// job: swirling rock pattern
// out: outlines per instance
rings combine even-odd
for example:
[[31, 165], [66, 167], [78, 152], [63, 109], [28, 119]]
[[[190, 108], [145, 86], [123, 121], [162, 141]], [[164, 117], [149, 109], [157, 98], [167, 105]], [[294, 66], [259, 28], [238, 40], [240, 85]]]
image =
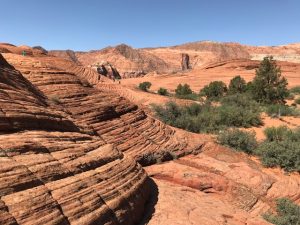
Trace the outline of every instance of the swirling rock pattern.
[[9, 64], [1, 57], [0, 64], [0, 90], [0, 149], [1, 153], [0, 162], [0, 224], [135, 224], [140, 218], [149, 195], [148, 177], [143, 169], [134, 159], [139, 157], [148, 152], [159, 152], [166, 149], [178, 155], [201, 150], [202, 142], [190, 144], [188, 138], [180, 135], [173, 129], [150, 117], [143, 111], [123, 97], [112, 91], [106, 91], [98, 88], [105, 79], [99, 80], [98, 74], [90, 69], [84, 68], [65, 60], [47, 56], [26, 56], [10, 53], [4, 53], [5, 57]]
[[[130, 157], [125, 155], [112, 145], [105, 141], [102, 137], [87, 126], [80, 126], [85, 118], [75, 116], [81, 112], [72, 108], [72, 104], [64, 100], [70, 111], [53, 103], [45, 94], [49, 89], [45, 84], [57, 83], [59, 88], [61, 84], [58, 80], [44, 79], [38, 89], [18, 71], [11, 67], [1, 56], [0, 61], [0, 102], [0, 154], [0, 224], [134, 224], [139, 218], [143, 212], [144, 204], [148, 197], [147, 176], [143, 169]], [[73, 92], [78, 101], [85, 97], [88, 101], [92, 101], [93, 97], [89, 98], [89, 91], [83, 94], [84, 89], [78, 79], [68, 84], [64, 88], [78, 87], [77, 92]], [[27, 75], [30, 79], [35, 74], [33, 68]], [[58, 77], [63, 75], [58, 72], [49, 71], [49, 74], [54, 74]], [[76, 76], [73, 74], [64, 74], [68, 80]], [[68, 94], [62, 87], [60, 97]], [[108, 107], [103, 107], [98, 112], [109, 111]], [[102, 95], [94, 95], [90, 94], [101, 101]], [[40, 74], [39, 78], [46, 78], [48, 74]], [[48, 93], [60, 93], [58, 89]], [[116, 99], [115, 104], [120, 100]]]

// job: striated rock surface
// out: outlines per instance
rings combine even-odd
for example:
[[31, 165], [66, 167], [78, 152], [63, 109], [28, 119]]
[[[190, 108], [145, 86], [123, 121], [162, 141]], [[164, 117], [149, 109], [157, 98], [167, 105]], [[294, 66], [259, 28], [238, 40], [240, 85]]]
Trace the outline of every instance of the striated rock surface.
[[[116, 148], [107, 142], [90, 128], [86, 126], [80, 126], [81, 121], [74, 116], [69, 111], [53, 102], [43, 93], [44, 89], [39, 90], [35, 87], [19, 72], [7, 64], [1, 56], [0, 61], [0, 84], [1, 88], [0, 101], [0, 209], [0, 224], [133, 224], [137, 222], [142, 213], [148, 197], [149, 189], [147, 183], [147, 177], [144, 171], [131, 157], [125, 156]], [[46, 74], [40, 74], [39, 77], [41, 85], [51, 82], [59, 85], [59, 81], [45, 79]], [[84, 88], [76, 78], [72, 85], [77, 85], [79, 90], [84, 91]], [[61, 77], [59, 72], [47, 71]], [[71, 77], [65, 77], [67, 81]]]
[[244, 154], [238, 153], [212, 143], [208, 143], [203, 152], [196, 156], [190, 155], [171, 162], [151, 166], [146, 168], [147, 173], [154, 179], [155, 184], [153, 190], [152, 197], [156, 203], [154, 207], [152, 217], [147, 224], [183, 224], [205, 224], [209, 225], [228, 224], [249, 224], [253, 225], [270, 224], [262, 219], [262, 214], [268, 211], [275, 209], [275, 199], [282, 197], [288, 197], [300, 205], [300, 174], [294, 173], [287, 175], [282, 170], [263, 168], [256, 160], [250, 158]]
[[16, 69], [11, 66], [1, 57], [0, 80], [1, 91], [0, 96], [0, 172], [0, 224], [136, 224], [142, 215], [149, 195], [149, 182], [146, 174], [142, 168], [133, 158], [137, 159], [147, 152], [159, 152], [166, 149], [178, 155], [201, 150], [202, 142], [189, 142], [189, 137], [180, 136], [177, 131], [148, 116], [135, 105], [112, 91], [100, 90], [101, 83], [98, 79], [98, 73], [90, 69], [77, 66], [72, 62], [54, 57], [35, 57], [6, 53], [5, 57]]
[[82, 52], [77, 52], [76, 55], [78, 59], [83, 65], [87, 66], [99, 63], [103, 61], [107, 61], [114, 67], [118, 70], [122, 78], [135, 77], [143, 76], [150, 72], [156, 72], [160, 73], [169, 71], [170, 69], [166, 63], [160, 58], [156, 56], [141, 49], [136, 49], [124, 44], [113, 47], [108, 47], [98, 51]]
[[114, 80], [117, 79], [121, 79], [121, 77], [117, 69], [110, 64], [111, 63], [105, 62], [101, 62], [101, 63], [93, 65], [91, 65], [91, 68], [98, 72], [99, 74]]

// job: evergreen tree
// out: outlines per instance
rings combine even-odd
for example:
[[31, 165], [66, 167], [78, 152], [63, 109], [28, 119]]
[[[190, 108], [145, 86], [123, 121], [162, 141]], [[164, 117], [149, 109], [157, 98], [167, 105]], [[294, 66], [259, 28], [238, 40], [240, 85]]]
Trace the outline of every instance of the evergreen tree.
[[259, 102], [268, 103], [284, 103], [284, 99], [289, 95], [287, 87], [288, 84], [287, 79], [281, 76], [281, 69], [277, 66], [275, 61], [272, 56], [268, 57], [265, 57], [256, 71], [256, 75], [252, 83], [252, 92], [254, 99]]
[[229, 94], [234, 94], [241, 93], [245, 92], [247, 88], [246, 83], [246, 82], [242, 77], [238, 75], [239, 76], [236, 76], [232, 79], [231, 79], [228, 89]]

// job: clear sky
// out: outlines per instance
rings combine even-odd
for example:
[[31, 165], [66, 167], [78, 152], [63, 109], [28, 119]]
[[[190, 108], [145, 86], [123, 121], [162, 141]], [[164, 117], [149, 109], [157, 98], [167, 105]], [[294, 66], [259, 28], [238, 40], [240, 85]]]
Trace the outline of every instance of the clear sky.
[[277, 45], [295, 42], [300, 42], [300, 0], [44, 0], [0, 0], [0, 42], [7, 42], [17, 45], [25, 44], [31, 46], [40, 45], [47, 49], [63, 49], [84, 50], [99, 49], [109, 45], [114, 45], [125, 43], [135, 47], [151, 47], [175, 45], [187, 42], [206, 40], [225, 42], [238, 42], [251, 45]]

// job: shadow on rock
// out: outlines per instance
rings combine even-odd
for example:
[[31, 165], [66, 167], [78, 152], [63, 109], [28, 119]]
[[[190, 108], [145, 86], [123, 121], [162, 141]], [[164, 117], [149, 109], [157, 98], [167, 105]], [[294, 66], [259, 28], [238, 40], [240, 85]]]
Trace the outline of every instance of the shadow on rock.
[[154, 181], [153, 179], [149, 178], [149, 182], [150, 190], [151, 191], [149, 200], [146, 205], [145, 210], [144, 216], [143, 217], [139, 223], [136, 225], [144, 225], [148, 224], [152, 217], [155, 211], [155, 206], [158, 200], [158, 193], [159, 195], [158, 187]]

